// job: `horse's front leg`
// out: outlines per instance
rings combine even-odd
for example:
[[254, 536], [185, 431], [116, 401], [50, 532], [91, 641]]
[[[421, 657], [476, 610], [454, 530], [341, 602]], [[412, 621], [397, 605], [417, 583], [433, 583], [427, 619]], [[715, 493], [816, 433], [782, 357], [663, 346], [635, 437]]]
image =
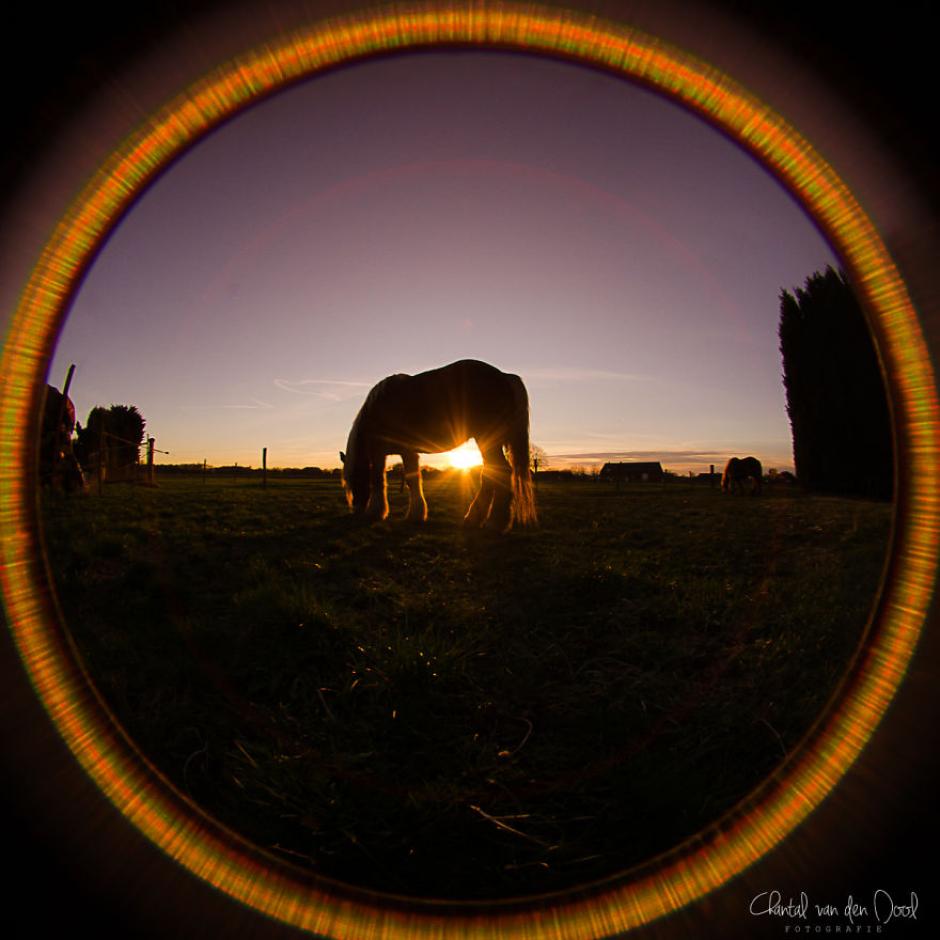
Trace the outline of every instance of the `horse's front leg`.
[[370, 497], [364, 514], [367, 518], [374, 521], [384, 520], [389, 515], [389, 507], [387, 497], [387, 487], [385, 467], [385, 454], [374, 455], [371, 462], [370, 481]]
[[409, 492], [409, 504], [405, 519], [414, 522], [425, 522], [428, 514], [428, 508], [423, 492], [419, 459], [419, 454], [415, 452], [402, 453], [403, 469]]
[[483, 525], [490, 513], [494, 492], [492, 481], [488, 478], [485, 466], [481, 470], [481, 483], [480, 488], [470, 505], [464, 518], [464, 525], [468, 527], [479, 527]]

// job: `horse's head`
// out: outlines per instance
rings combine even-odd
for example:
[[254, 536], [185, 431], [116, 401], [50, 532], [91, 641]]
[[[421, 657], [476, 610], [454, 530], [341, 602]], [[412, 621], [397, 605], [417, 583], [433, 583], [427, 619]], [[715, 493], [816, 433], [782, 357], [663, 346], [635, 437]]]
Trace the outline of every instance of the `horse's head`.
[[728, 460], [722, 476], [721, 483], [721, 490], [725, 493], [729, 493], [734, 485], [739, 472], [738, 466], [740, 461], [737, 457], [733, 457]]
[[347, 453], [340, 452], [340, 458], [343, 466], [342, 475], [342, 481], [347, 502], [351, 509], [358, 514], [364, 512], [370, 496], [370, 480], [368, 460], [357, 455], [357, 448], [347, 445]]

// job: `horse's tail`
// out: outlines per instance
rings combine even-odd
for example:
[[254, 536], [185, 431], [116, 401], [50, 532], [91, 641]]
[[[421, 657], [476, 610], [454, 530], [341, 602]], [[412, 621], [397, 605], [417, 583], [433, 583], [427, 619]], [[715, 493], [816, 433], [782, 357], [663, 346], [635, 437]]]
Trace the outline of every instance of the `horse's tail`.
[[753, 495], [760, 495], [762, 486], [763, 468], [760, 460], [754, 457], [749, 458], [752, 477], [756, 483], [753, 489]]
[[522, 379], [515, 375], [508, 375], [515, 405], [507, 443], [512, 469], [513, 513], [514, 521], [522, 525], [536, 524], [538, 520], [533, 482], [529, 462], [530, 453], [529, 444], [529, 405], [527, 392]]

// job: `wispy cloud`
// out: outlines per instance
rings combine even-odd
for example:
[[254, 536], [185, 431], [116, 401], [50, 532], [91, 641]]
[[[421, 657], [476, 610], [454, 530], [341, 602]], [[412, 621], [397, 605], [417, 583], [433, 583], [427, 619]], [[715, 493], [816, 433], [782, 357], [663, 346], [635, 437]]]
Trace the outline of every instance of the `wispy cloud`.
[[273, 379], [274, 386], [282, 390], [292, 393], [325, 399], [331, 401], [343, 401], [358, 394], [360, 389], [372, 387], [369, 383], [352, 381], [325, 379], [308, 379], [294, 381], [282, 379]]
[[625, 381], [649, 381], [651, 377], [636, 373], [574, 367], [549, 367], [520, 370], [526, 380], [565, 382]]
[[250, 403], [234, 403], [230, 404], [226, 403], [216, 404], [187, 404], [178, 406], [182, 410], [187, 411], [210, 410], [217, 410], [221, 409], [226, 410], [272, 410], [276, 407], [273, 404], [256, 399], [251, 399]]
[[275, 405], [256, 399], [252, 399], [250, 404], [229, 404], [220, 406], [227, 409], [265, 410], [273, 409]]
[[690, 466], [700, 467], [713, 464], [717, 467], [723, 467], [728, 458], [735, 455], [754, 454], [766, 462], [766, 466], [788, 466], [792, 463], [785, 444], [775, 442], [761, 445], [732, 445], [726, 448], [667, 448], [652, 450], [629, 450], [587, 451], [559, 453], [548, 452], [549, 461], [556, 466], [566, 464], [572, 465], [603, 462], [658, 461], [671, 468]]
[[696, 461], [725, 460], [729, 453], [725, 451], [691, 450], [629, 450], [594, 452], [586, 452], [559, 454], [549, 454], [550, 457], [562, 460], [602, 460], [606, 461], [621, 460], [630, 460], [647, 461], [651, 460]]

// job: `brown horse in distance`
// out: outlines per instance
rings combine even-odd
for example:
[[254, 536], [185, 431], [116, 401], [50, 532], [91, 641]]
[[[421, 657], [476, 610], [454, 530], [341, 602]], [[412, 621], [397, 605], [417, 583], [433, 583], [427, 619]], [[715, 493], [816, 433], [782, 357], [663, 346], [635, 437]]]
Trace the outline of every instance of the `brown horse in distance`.
[[745, 485], [749, 486], [751, 495], [759, 495], [761, 491], [763, 471], [760, 461], [752, 455], [744, 458], [733, 457], [728, 460], [722, 477], [721, 488], [724, 493], [742, 492]]
[[381, 380], [369, 393], [351, 428], [345, 453], [339, 453], [343, 464], [343, 482], [350, 508], [373, 519], [385, 519], [388, 514], [385, 465], [388, 454], [400, 454], [409, 491], [409, 506], [406, 518], [421, 522], [427, 518], [427, 505], [422, 489], [419, 454], [447, 452], [474, 437], [483, 457], [482, 485], [465, 516], [467, 526], [487, 526], [505, 533], [515, 521], [523, 525], [538, 521], [529, 462], [529, 400], [522, 379], [478, 360], [462, 360], [443, 367], [414, 375], [396, 374]]

